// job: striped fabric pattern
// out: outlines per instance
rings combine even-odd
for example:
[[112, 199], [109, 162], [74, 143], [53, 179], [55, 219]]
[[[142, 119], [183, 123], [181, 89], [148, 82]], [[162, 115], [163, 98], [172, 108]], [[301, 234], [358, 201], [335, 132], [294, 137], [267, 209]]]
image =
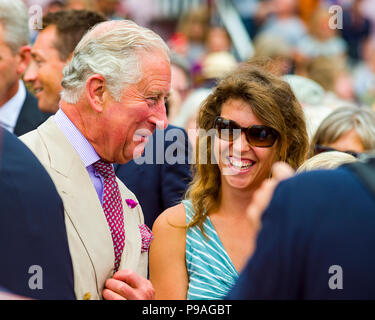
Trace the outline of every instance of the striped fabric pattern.
[[[208, 216], [204, 223], [203, 228], [209, 239], [208, 241], [201, 232], [199, 226], [195, 226], [187, 229], [186, 244], [186, 263], [188, 272], [189, 282], [187, 296], [187, 300], [219, 300], [224, 298], [236, 281], [239, 275], [232, 263], [219, 238]], [[194, 214], [192, 203], [188, 200], [183, 200], [185, 208], [187, 222], [188, 224]]]

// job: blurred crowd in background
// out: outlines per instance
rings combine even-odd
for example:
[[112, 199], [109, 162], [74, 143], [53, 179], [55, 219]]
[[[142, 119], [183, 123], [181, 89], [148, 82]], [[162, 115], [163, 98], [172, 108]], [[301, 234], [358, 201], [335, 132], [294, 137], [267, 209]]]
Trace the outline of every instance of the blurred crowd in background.
[[[288, 81], [307, 114], [308, 135], [313, 136], [320, 122], [335, 109], [345, 106], [353, 106], [375, 108], [375, 1], [367, 0], [178, 0], [26, 0], [28, 6], [39, 5], [43, 8], [43, 14], [64, 9], [90, 9], [101, 13], [110, 19], [130, 19], [157, 32], [168, 44], [172, 52], [172, 90], [168, 105], [168, 122], [187, 129], [192, 143], [195, 143], [195, 116], [201, 102], [208, 96], [218, 79], [241, 63], [247, 60], [261, 61], [269, 70]], [[33, 31], [32, 38], [36, 38], [37, 30]]]
[[[322, 168], [332, 168], [366, 157], [375, 150], [375, 0], [23, 0], [29, 9], [28, 16], [22, 3], [24, 27], [29, 16], [30, 40], [25, 30], [20, 49], [14, 54], [7, 35], [13, 22], [22, 19], [21, 14], [14, 14], [8, 19], [5, 9], [0, 9], [0, 52], [8, 53], [8, 60], [0, 58], [0, 72], [9, 88], [0, 98], [0, 124], [21, 138], [53, 176], [55, 168], [50, 159], [69, 162], [72, 155], [65, 151], [60, 140], [51, 138], [50, 132], [61, 132], [58, 122], [72, 123], [74, 136], [78, 132], [93, 149], [119, 142], [124, 150], [134, 149], [132, 129], [145, 123], [155, 129], [162, 122], [164, 130], [177, 129], [181, 134], [177, 139], [185, 161], [173, 163], [155, 161], [147, 169], [130, 162], [137, 153], [131, 152], [105, 158], [95, 152], [99, 159], [84, 167], [82, 158], [74, 160], [87, 181], [72, 176], [70, 193], [79, 193], [76, 187], [94, 194], [79, 202], [61, 187], [59, 171], [53, 178], [64, 203], [65, 211], [83, 218], [82, 212], [92, 212], [84, 205], [95, 203], [97, 212], [102, 212], [95, 195], [119, 205], [118, 214], [124, 213], [119, 199], [127, 196], [125, 209], [135, 209], [138, 200], [146, 221], [135, 221], [133, 226], [141, 226], [142, 257], [146, 257], [152, 238], [150, 228], [154, 225], [154, 249], [150, 250], [150, 279], [156, 290], [157, 299], [202, 297], [202, 292], [194, 292], [194, 282], [203, 283], [198, 277], [192, 280], [186, 265], [186, 254], [196, 250], [184, 245], [189, 237], [167, 220], [169, 214], [181, 218], [175, 225], [190, 224], [186, 227], [199, 235], [208, 216], [221, 226], [220, 235], [225, 235], [237, 264], [231, 270], [242, 270], [253, 249], [247, 238], [256, 239], [258, 229], [242, 223], [245, 210], [250, 204], [250, 200], [266, 178], [271, 177], [271, 165], [277, 161], [285, 161], [299, 172]], [[112, 101], [112, 94], [89, 100], [84, 93], [101, 94], [102, 89], [88, 91], [88, 81], [83, 75], [93, 66], [102, 67], [115, 56], [115, 67], [123, 63], [125, 70], [136, 69], [126, 55], [116, 56], [117, 52], [130, 45], [139, 27], [128, 21], [106, 22], [89, 33], [90, 37], [77, 45], [89, 27], [108, 19], [113, 20], [129, 19], [154, 31], [166, 42], [152, 33], [152, 41], [144, 35], [143, 46], [138, 44], [131, 48], [140, 58], [142, 80], [123, 88], [121, 106]], [[92, 273], [74, 266], [77, 299], [117, 298], [107, 294], [113, 287], [103, 283], [110, 273], [104, 270], [99, 277], [99, 287]], [[93, 193], [92, 182], [99, 177], [93, 166], [100, 162], [107, 164], [113, 180], [117, 176], [135, 193], [109, 200], [103, 189]], [[207, 167], [197, 151], [212, 152], [199, 130], [208, 131], [214, 127], [219, 140], [212, 144], [215, 153], [223, 145], [229, 153], [224, 162]], [[97, 82], [104, 71], [95, 71], [94, 84], [104, 80], [117, 85], [129, 75], [111, 70]], [[124, 24], [126, 32], [125, 44], [117, 38], [99, 38]], [[341, 200], [352, 200], [346, 195], [359, 188], [342, 183], [349, 188], [335, 201], [327, 200], [338, 205], [332, 211], [341, 213]], [[204, 298], [223, 298], [239, 275], [234, 271], [231, 279], [224, 281], [222, 293]], [[148, 300], [155, 293], [145, 277], [140, 283], [150, 294], [137, 297]], [[94, 235], [101, 235], [94, 229], [99, 223], [78, 220]], [[90, 133], [85, 136], [77, 126], [82, 118], [80, 112], [88, 119], [97, 122], [82, 121]], [[74, 264], [83, 256], [74, 245], [69, 244]], [[104, 43], [105, 55], [90, 45], [98, 39]], [[108, 112], [89, 107], [95, 104], [90, 101], [101, 101]], [[37, 116], [34, 123], [24, 120], [31, 109]], [[52, 141], [50, 150], [44, 150], [45, 142], [39, 135], [44, 135]], [[125, 228], [120, 223], [115, 228], [110, 221], [112, 235]], [[18, 156], [4, 162], [11, 166], [22, 157]], [[191, 176], [189, 160], [199, 159], [195, 165]], [[176, 286], [182, 288], [177, 296], [169, 296]], [[151, 136], [142, 132], [140, 145]], [[374, 212], [363, 200], [363, 211]], [[146, 278], [148, 263], [144, 263], [141, 270]], [[166, 43], [170, 50], [171, 72], [167, 56]], [[144, 48], [158, 43], [158, 51]], [[2, 173], [3, 185], [8, 186], [7, 175]], [[21, 76], [28, 90], [35, 94], [38, 101], [23, 87]], [[94, 254], [102, 249], [93, 241]], [[168, 144], [160, 145], [168, 157]], [[242, 129], [241, 140], [235, 134], [237, 129]], [[178, 203], [188, 187], [184, 203]], [[29, 187], [33, 191], [45, 192], [42, 188]], [[214, 263], [208, 261], [205, 266], [217, 268]], [[98, 143], [90, 139], [92, 135], [100, 138]], [[239, 159], [231, 149], [242, 152]], [[1, 0], [5, 6], [15, 0]], [[178, 250], [167, 245], [181, 244]], [[16, 202], [9, 197], [9, 208]], [[224, 173], [226, 166], [232, 170], [230, 174]], [[30, 41], [32, 48], [25, 45], [25, 39]], [[188, 139], [196, 152], [191, 153]], [[35, 177], [26, 180], [31, 183], [37, 181]], [[201, 261], [201, 255], [190, 255]], [[142, 99], [140, 106], [132, 103]], [[154, 147], [157, 139], [147, 145]], [[65, 93], [72, 91], [74, 99]], [[107, 181], [107, 191], [113, 186]], [[71, 203], [83, 205], [77, 209]], [[112, 82], [107, 79], [117, 75]], [[91, 278], [85, 283], [87, 273]], [[25, 183], [18, 178], [21, 187]]]

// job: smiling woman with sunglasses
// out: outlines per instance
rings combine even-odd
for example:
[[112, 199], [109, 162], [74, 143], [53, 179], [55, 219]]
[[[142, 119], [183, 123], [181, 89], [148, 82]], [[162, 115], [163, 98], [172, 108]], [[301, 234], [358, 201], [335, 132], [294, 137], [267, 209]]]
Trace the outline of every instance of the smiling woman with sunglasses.
[[197, 141], [197, 163], [194, 169], [194, 177], [183, 203], [169, 209], [160, 215], [154, 225], [154, 239], [151, 245], [150, 256], [150, 279], [154, 286], [157, 299], [222, 299], [234, 283], [253, 250], [254, 230], [246, 218], [246, 209], [254, 192], [270, 174], [272, 164], [278, 161], [285, 161], [296, 169], [303, 161], [307, 152], [308, 140], [302, 109], [287, 83], [257, 67], [244, 65], [222, 80], [214, 91], [202, 104], [197, 121], [200, 131]]

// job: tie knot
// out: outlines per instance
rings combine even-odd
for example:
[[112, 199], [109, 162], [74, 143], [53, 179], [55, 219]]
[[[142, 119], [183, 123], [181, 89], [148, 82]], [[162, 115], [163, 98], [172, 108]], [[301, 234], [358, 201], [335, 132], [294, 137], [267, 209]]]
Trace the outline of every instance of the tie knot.
[[102, 177], [106, 179], [108, 178], [115, 177], [115, 173], [113, 167], [110, 163], [100, 160], [96, 162], [95, 161], [94, 166], [96, 170]]

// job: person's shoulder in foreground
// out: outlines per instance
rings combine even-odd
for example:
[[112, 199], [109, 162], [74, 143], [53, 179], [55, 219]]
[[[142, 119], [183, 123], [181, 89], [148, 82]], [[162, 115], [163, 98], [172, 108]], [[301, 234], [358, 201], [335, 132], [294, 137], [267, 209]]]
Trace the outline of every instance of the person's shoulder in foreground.
[[262, 228], [259, 233], [256, 252], [245, 268], [236, 284], [227, 298], [233, 299], [375, 299], [375, 257], [372, 253], [375, 243], [375, 198], [359, 179], [345, 167], [334, 170], [315, 171], [303, 173], [283, 182], [276, 188], [273, 198], [262, 219]]
[[38, 299], [75, 299], [72, 264], [68, 244], [64, 220], [63, 205], [54, 185], [48, 174], [30, 150], [15, 136], [5, 130], [0, 129], [0, 194], [1, 204], [0, 227], [0, 250], [1, 254], [0, 275], [0, 284], [15, 294]]

